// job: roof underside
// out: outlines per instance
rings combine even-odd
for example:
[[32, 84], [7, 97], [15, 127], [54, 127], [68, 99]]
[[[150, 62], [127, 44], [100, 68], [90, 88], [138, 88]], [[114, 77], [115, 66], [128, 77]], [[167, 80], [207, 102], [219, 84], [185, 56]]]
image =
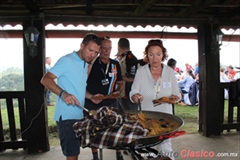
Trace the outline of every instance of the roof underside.
[[144, 27], [147, 25], [156, 26], [154, 25], [167, 26], [178, 26], [179, 28], [184, 27], [188, 28], [191, 27], [196, 27], [200, 24], [208, 22], [218, 24], [223, 28], [239, 28], [240, 24], [240, 0], [0, 0], [0, 25], [3, 26], [7, 24], [13, 25], [21, 24], [23, 20], [35, 19], [45, 17], [46, 24], [52, 24], [56, 25], [61, 23], [65, 26], [71, 24], [75, 26], [80, 24], [87, 25], [92, 24], [96, 26], [100, 24], [106, 26], [110, 24], [116, 26], [120, 24], [124, 26], [130, 25], [135, 26], [140, 25]]

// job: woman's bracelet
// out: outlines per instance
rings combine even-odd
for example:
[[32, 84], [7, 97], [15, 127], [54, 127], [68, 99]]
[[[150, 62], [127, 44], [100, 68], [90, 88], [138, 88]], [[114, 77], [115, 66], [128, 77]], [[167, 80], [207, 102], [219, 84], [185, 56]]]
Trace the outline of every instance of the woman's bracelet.
[[68, 93], [64, 90], [63, 89], [59, 95], [60, 98], [62, 98], [62, 96], [65, 92]]

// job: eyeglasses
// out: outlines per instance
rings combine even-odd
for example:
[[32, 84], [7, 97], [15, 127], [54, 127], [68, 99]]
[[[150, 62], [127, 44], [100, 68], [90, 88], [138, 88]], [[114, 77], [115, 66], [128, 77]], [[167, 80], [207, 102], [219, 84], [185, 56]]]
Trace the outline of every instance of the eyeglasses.
[[154, 43], [158, 43], [162, 44], [162, 40], [158, 39], [151, 39], [153, 40], [149, 40], [148, 43], [149, 44]]

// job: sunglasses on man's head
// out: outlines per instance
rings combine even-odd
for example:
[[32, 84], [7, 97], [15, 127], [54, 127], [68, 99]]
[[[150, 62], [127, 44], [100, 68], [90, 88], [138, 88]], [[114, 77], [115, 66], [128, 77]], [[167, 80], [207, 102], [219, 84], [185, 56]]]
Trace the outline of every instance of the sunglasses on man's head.
[[106, 39], [110, 39], [110, 37], [108, 36], [106, 36], [102, 38]]
[[101, 41], [105, 40], [109, 40], [111, 38], [108, 36], [106, 36], [99, 39], [103, 40]]
[[102, 45], [101, 44], [102, 39], [97, 36], [93, 34], [90, 34], [86, 36], [89, 36], [91, 40], [95, 41], [98, 45]]

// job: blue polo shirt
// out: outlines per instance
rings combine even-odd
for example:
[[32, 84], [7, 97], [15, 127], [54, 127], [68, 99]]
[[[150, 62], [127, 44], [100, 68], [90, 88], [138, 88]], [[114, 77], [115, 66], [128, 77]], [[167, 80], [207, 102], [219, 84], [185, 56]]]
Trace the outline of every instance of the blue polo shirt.
[[[66, 91], [70, 94], [73, 94], [78, 100], [83, 107], [85, 102], [86, 86], [87, 74], [88, 68], [88, 64], [81, 59], [80, 58], [75, 51], [71, 53], [64, 56], [60, 58], [57, 62], [49, 71], [57, 77], [57, 83], [62, 89]], [[58, 96], [56, 96], [56, 106], [54, 116], [54, 120], [58, 121], [60, 117], [61, 116], [62, 116], [62, 120], [68, 120], [73, 119], [77, 120], [83, 118], [83, 113], [82, 109], [75, 105], [68, 105]]]

